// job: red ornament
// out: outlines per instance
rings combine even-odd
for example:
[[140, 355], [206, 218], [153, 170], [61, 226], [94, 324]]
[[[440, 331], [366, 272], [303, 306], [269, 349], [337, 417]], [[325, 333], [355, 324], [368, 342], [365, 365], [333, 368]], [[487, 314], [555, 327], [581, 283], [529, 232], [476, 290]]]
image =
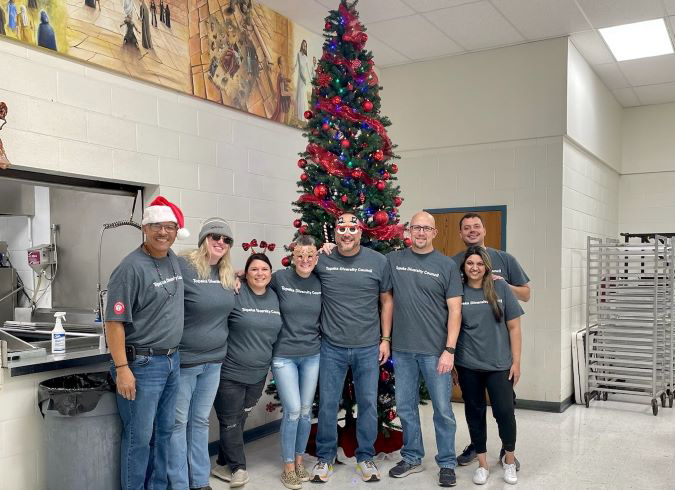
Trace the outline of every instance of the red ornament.
[[313, 115], [312, 111], [308, 110], [304, 112], [304, 118], [308, 120], [312, 118], [313, 116]]
[[302, 173], [300, 177], [300, 178], [302, 182], [306, 182], [307, 181], [309, 177], [306, 173]]
[[362, 205], [365, 201], [365, 196], [362, 192], [359, 196], [359, 200]]
[[312, 134], [313, 136], [317, 136], [319, 135], [319, 131], [318, 129], [314, 129], [313, 131], [312, 129]]
[[390, 172], [393, 174], [396, 174], [398, 171], [398, 165], [394, 163], [393, 163], [390, 168]]
[[348, 201], [348, 196], [346, 195], [342, 195], [341, 198], [342, 203], [346, 204]]
[[385, 171], [382, 175], [382, 179], [386, 181], [387, 180], [390, 178], [390, 174], [389, 173]]
[[350, 142], [347, 138], [341, 140], [341, 146], [344, 148], [349, 148], [350, 146]]
[[323, 184], [319, 184], [314, 188], [313, 192], [316, 197], [320, 199], [322, 199], [327, 196], [328, 190], [327, 186]]
[[307, 164], [307, 160], [303, 158], [302, 158], [298, 160], [297, 164], [299, 168], [304, 168]]
[[299, 233], [305, 235], [307, 231], [307, 227], [304, 225], [299, 228]]
[[408, 237], [407, 236], [404, 240], [404, 243], [406, 247], [410, 247], [412, 244], [412, 240]]
[[387, 224], [389, 220], [389, 217], [386, 211], [381, 210], [376, 212], [373, 216], [374, 221], [377, 225], [381, 226]]
[[295, 242], [291, 242], [288, 247], [289, 250], [292, 251], [295, 249], [296, 245], [296, 243]]
[[289, 257], [283, 257], [281, 261], [281, 263], [283, 267], [287, 267], [289, 266], [291, 262]]
[[401, 198], [397, 196], [397, 197], [394, 198], [394, 202], [395, 206], [399, 207], [400, 206], [402, 202], [402, 198]]
[[353, 90], [353, 84], [350, 82], [348, 82], [347, 86], [348, 90], [351, 90], [349, 91]]
[[383, 160], [384, 156], [384, 154], [381, 149], [380, 151], [378, 148], [373, 154], [373, 158], [378, 161], [379, 161]]
[[395, 411], [392, 409], [387, 411], [387, 418], [389, 421], [393, 421], [396, 417], [397, 416]]
[[293, 221], [293, 226], [296, 228], [300, 228], [302, 225], [302, 221], [299, 219], [297, 219]]
[[330, 22], [326, 22], [324, 26], [325, 30], [330, 31], [332, 28], [332, 24]]
[[373, 108], [373, 103], [369, 100], [365, 100], [362, 105], [363, 110], [367, 112], [371, 111]]
[[267, 246], [267, 250], [271, 252], [275, 250], [276, 246], [277, 245], [273, 243], [269, 243]]
[[384, 181], [380, 180], [376, 183], [376, 187], [378, 191], [382, 191], [384, 190], [386, 185]]
[[325, 132], [326, 131], [330, 128], [330, 125], [327, 123], [323, 123], [322, 128]]
[[358, 179], [359, 179], [363, 176], [363, 172], [362, 170], [357, 168], [352, 173], [353, 178]]
[[389, 372], [385, 370], [382, 370], [380, 374], [380, 377], [381, 381], [385, 382], [389, 380], [391, 376]]
[[341, 99], [340, 97], [336, 95], [331, 100], [332, 103], [336, 105], [340, 104], [341, 103]]

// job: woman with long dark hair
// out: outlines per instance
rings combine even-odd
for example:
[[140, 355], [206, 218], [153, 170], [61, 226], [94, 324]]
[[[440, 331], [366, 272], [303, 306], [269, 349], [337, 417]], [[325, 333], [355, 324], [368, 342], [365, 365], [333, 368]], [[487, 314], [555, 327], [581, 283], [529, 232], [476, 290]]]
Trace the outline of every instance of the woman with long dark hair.
[[503, 466], [505, 483], [517, 484], [515, 459], [516, 425], [513, 396], [513, 387], [520, 379], [521, 338], [520, 317], [523, 311], [507, 283], [502, 279], [493, 280], [490, 260], [486, 250], [479, 246], [470, 246], [466, 251], [461, 269], [464, 277], [464, 287], [462, 305], [462, 323], [456, 349], [455, 363], [465, 405], [465, 413], [472, 443], [476, 449], [479, 465], [474, 473], [473, 480], [475, 484], [486, 484], [489, 474], [486, 452], [487, 432], [485, 391], [487, 390], [491, 403], [493, 415], [497, 422], [500, 437], [506, 453]]

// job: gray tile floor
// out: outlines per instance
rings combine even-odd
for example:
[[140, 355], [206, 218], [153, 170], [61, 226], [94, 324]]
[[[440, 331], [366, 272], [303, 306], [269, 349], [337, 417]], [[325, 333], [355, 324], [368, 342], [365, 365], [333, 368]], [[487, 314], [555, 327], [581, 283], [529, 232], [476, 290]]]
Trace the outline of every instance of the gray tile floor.
[[[538, 490], [559, 489], [675, 489], [675, 409], [660, 409], [658, 417], [651, 415], [651, 407], [646, 404], [597, 401], [589, 409], [576, 405], [561, 414], [554, 414], [523, 410], [517, 410], [518, 430], [517, 456], [522, 463], [518, 484], [514, 486], [504, 483], [497, 458], [500, 445], [494, 420], [488, 413], [490, 479], [483, 489], [534, 489]], [[436, 484], [437, 468], [434, 461], [435, 447], [431, 406], [420, 407], [427, 455], [424, 460], [426, 471], [401, 479], [391, 479], [386, 474], [398, 459], [398, 455], [390, 455], [378, 462], [383, 478], [380, 483], [368, 484], [361, 482], [354, 470], [354, 463], [338, 466], [330, 482], [324, 485], [306, 483], [303, 488], [318, 489], [382, 488], [421, 490], [439, 488]], [[244, 490], [266, 490], [284, 488], [279, 480], [280, 463], [278, 434], [250, 443], [246, 448], [251, 480]], [[454, 404], [458, 430], [456, 440], [458, 451], [469, 441], [462, 404]], [[456, 488], [478, 488], [471, 480], [475, 465], [457, 469], [458, 484]], [[211, 484], [214, 490], [229, 489], [228, 484], [212, 478]], [[314, 461], [308, 458], [308, 468]]]

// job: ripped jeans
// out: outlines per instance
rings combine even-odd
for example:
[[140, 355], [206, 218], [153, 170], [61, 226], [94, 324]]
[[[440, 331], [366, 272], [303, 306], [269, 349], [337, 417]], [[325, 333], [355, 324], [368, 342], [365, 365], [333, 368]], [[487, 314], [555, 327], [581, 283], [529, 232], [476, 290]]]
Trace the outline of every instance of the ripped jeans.
[[312, 407], [319, 374], [319, 367], [320, 353], [314, 355], [294, 358], [274, 357], [272, 361], [272, 370], [283, 410], [283, 417], [280, 430], [282, 455], [283, 463], [293, 463], [296, 455], [304, 455], [311, 428]]
[[242, 383], [237, 381], [221, 378], [214, 404], [214, 408], [219, 421], [220, 431], [219, 449], [217, 463], [222, 466], [228, 465], [232, 472], [238, 469], [246, 469], [246, 460], [244, 450], [244, 442], [243, 438], [244, 426], [249, 413], [254, 408], [262, 393], [267, 378], [264, 378], [258, 382], [253, 384]]

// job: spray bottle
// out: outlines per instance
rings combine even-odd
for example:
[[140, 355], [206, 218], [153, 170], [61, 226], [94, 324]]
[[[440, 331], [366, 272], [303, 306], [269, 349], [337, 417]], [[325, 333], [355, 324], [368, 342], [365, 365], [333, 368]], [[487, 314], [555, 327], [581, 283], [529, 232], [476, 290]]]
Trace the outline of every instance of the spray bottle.
[[55, 326], [51, 333], [52, 351], [53, 354], [61, 354], [65, 353], [66, 349], [66, 338], [65, 331], [62, 325], [62, 319], [65, 321], [66, 312], [56, 312], [54, 315], [56, 319]]

